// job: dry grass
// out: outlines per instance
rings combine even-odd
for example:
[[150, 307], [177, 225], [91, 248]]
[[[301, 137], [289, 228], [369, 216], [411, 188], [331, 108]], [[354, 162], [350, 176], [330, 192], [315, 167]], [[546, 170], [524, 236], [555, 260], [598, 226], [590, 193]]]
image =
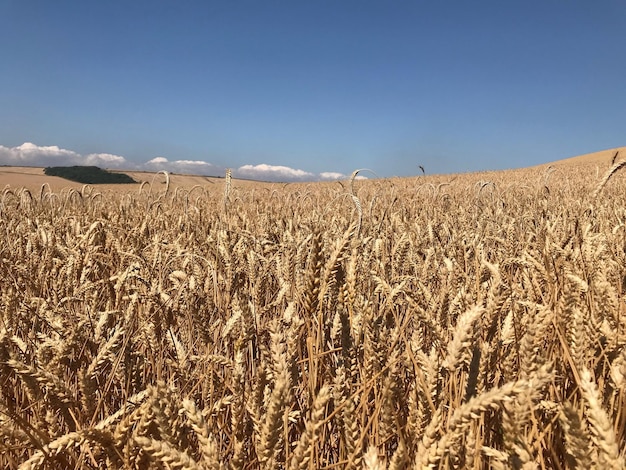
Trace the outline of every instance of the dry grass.
[[3, 243], [0, 247], [0, 468], [287, 468], [291, 469], [358, 468], [624, 468], [626, 441], [626, 319], [623, 313], [626, 281], [626, 187], [623, 174], [609, 157], [599, 169], [566, 167], [443, 177], [362, 181], [336, 184], [244, 186], [233, 180], [191, 187], [147, 182], [122, 195], [83, 186], [65, 190], [5, 189], [0, 198]]

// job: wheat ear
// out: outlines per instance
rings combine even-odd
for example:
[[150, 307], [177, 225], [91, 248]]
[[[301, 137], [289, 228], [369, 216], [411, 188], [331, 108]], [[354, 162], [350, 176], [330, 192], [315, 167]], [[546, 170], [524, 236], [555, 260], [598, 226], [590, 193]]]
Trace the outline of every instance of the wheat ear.
[[324, 420], [324, 416], [326, 405], [330, 397], [330, 387], [324, 386], [319, 392], [314, 402], [309, 420], [306, 424], [306, 430], [299, 440], [290, 462], [289, 466], [289, 470], [305, 470], [309, 467], [309, 463], [315, 446], [315, 439]]
[[166, 442], [143, 436], [133, 436], [133, 439], [142, 449], [146, 453], [155, 461], [160, 463], [165, 464], [166, 468], [172, 468], [184, 470], [200, 470], [201, 468], [193, 458], [192, 458], [184, 451], [179, 450]]
[[585, 423], [581, 421], [577, 411], [568, 401], [562, 405], [561, 411], [558, 417], [565, 437], [565, 443], [567, 452], [573, 457], [572, 467], [576, 466], [579, 468], [592, 468], [592, 460], [589, 445], [591, 440]]
[[592, 196], [595, 199], [603, 188], [614, 174], [626, 165], [626, 159], [614, 164], [606, 173], [601, 181], [595, 189]]
[[625, 467], [623, 459], [619, 456], [619, 450], [614, 430], [608, 415], [601, 405], [601, 397], [596, 384], [592, 378], [591, 373], [588, 369], [583, 368], [580, 374], [580, 385], [583, 396], [587, 404], [586, 414], [589, 422], [591, 424], [592, 440], [598, 449], [599, 468], [616, 469], [622, 469]]
[[209, 470], [219, 470], [220, 466], [219, 461], [217, 445], [215, 438], [211, 435], [210, 430], [201, 412], [197, 407], [194, 401], [189, 399], [184, 399], [182, 402], [183, 409], [195, 433], [198, 440], [203, 458], [203, 463]]
[[463, 434], [465, 430], [480, 414], [489, 410], [501, 409], [504, 404], [512, 401], [522, 394], [532, 390], [541, 388], [552, 379], [552, 375], [549, 371], [548, 366], [544, 366], [535, 373], [530, 380], [521, 380], [507, 383], [500, 387], [492, 389], [471, 399], [466, 403], [456, 409], [448, 423], [448, 429], [438, 442], [434, 442], [420, 457], [422, 467], [434, 467], [448, 452], [453, 445]]

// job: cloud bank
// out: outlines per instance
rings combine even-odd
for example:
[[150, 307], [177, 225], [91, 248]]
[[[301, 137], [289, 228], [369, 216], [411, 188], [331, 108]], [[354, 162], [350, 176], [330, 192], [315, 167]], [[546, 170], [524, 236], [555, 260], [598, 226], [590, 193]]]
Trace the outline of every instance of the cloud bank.
[[102, 166], [108, 168], [129, 168], [134, 166], [123, 157], [106, 153], [95, 153], [84, 156], [73, 151], [60, 148], [57, 146], [38, 146], [29, 142], [16, 147], [7, 147], [0, 145], [0, 164], [16, 166], [53, 166], [86, 165]]
[[257, 165], [244, 165], [235, 170], [234, 171], [234, 175], [246, 178], [257, 178], [272, 181], [303, 181], [314, 180], [316, 175], [305, 171], [284, 166], [277, 166], [265, 164], [259, 164]]
[[221, 172], [219, 168], [205, 161], [185, 160], [177, 160], [171, 161], [164, 157], [157, 157], [150, 160], [143, 165], [143, 169], [150, 171], [159, 171], [163, 170], [175, 173], [188, 174], [211, 175], [215, 175]]
[[338, 180], [347, 178], [347, 176], [341, 173], [335, 172], [323, 172], [319, 174], [319, 175], [322, 180]]
[[[143, 171], [158, 171], [165, 170], [173, 173], [212, 176], [220, 176], [224, 175], [226, 168], [201, 160], [170, 160], [162, 155], [142, 163], [133, 163], [122, 156], [106, 153], [95, 153], [83, 155], [71, 150], [61, 148], [57, 146], [41, 146], [28, 142], [15, 147], [8, 147], [0, 145], [0, 165], [41, 167], [83, 165], [98, 166], [104, 168]], [[324, 172], [317, 174], [300, 169], [284, 166], [263, 163], [254, 165], [248, 164], [233, 169], [233, 176], [243, 178], [277, 182], [328, 181], [348, 178], [344, 174], [336, 172]]]

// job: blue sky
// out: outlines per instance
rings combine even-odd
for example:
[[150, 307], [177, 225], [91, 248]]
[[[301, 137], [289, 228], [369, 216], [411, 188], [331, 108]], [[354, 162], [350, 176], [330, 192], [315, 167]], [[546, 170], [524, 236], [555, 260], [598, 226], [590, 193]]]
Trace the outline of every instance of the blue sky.
[[258, 0], [206, 1], [63, 1], [0, 0], [0, 164], [96, 163], [102, 166], [160, 169], [219, 174], [228, 166], [238, 175], [274, 179], [317, 179], [368, 167], [382, 177], [415, 175], [422, 164], [430, 174], [523, 167], [626, 144], [626, 60], [626, 2], [620, 1], [427, 1]]

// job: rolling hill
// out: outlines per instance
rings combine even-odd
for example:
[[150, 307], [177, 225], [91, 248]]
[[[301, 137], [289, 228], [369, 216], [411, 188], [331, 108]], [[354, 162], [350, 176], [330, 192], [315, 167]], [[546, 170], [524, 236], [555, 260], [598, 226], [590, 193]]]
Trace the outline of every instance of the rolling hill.
[[[81, 188], [83, 184], [74, 182], [58, 177], [45, 175], [43, 168], [0, 166], [0, 188], [8, 187], [15, 188], [25, 187], [32, 191], [40, 189], [43, 183], [47, 183], [52, 191], [58, 191], [64, 188]], [[599, 165], [608, 167], [617, 152], [617, 160], [626, 159], [626, 146], [585, 154], [534, 166], [534, 168], [583, 166]], [[170, 174], [170, 184], [172, 188], [181, 187], [191, 188], [196, 185], [217, 184], [223, 183], [223, 178], [191, 175]], [[141, 171], [122, 171], [139, 183], [126, 185], [124, 191], [134, 190], [143, 182], [159, 184], [164, 184], [165, 178], [163, 174]], [[232, 179], [240, 186], [264, 184], [272, 185], [272, 183], [263, 183], [247, 180]], [[97, 185], [101, 190], [120, 190], [120, 185]]]

